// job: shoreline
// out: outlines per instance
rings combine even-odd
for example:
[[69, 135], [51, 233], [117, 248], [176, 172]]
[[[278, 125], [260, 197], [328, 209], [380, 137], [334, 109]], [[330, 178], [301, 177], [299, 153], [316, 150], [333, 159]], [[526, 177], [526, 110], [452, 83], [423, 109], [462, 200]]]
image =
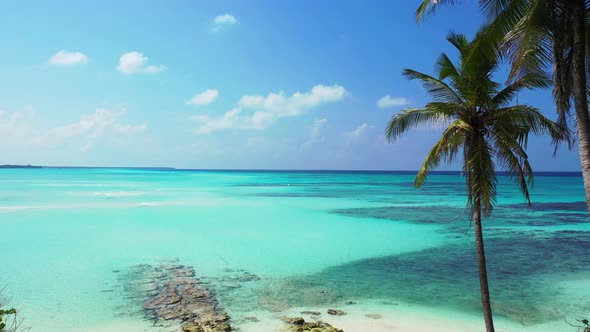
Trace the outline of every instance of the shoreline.
[[[295, 317], [301, 317], [308, 321], [314, 321], [313, 317], [300, 313], [304, 311], [317, 311], [321, 312], [320, 320], [347, 332], [431, 332], [435, 328], [437, 332], [464, 332], [483, 331], [484, 327], [483, 317], [457, 311], [403, 304], [389, 305], [363, 303], [330, 308], [342, 310], [347, 314], [340, 316], [326, 314], [328, 307], [316, 308], [309, 307], [293, 308], [274, 316], [274, 320], [266, 317], [259, 322], [240, 324], [240, 331], [245, 332], [268, 331], [285, 331], [284, 324], [280, 321], [280, 316]], [[518, 332], [522, 331], [533, 332], [545, 332], [572, 331], [572, 327], [561, 321], [556, 321], [527, 326], [499, 317], [495, 317], [496, 330], [504, 332]], [[378, 315], [376, 319], [366, 315]]]
[[[436, 309], [404, 304], [390, 305], [375, 305], [367, 303], [342, 306], [332, 308], [342, 310], [347, 314], [340, 316], [326, 314], [328, 308], [306, 307], [292, 308], [283, 312], [270, 312], [264, 309], [236, 314], [231, 317], [232, 331], [251, 332], [281, 332], [290, 331], [281, 318], [286, 317], [301, 317], [308, 321], [315, 321], [318, 317], [300, 313], [304, 311], [321, 311], [320, 320], [346, 332], [432, 332], [434, 327], [437, 332], [465, 332], [484, 331], [483, 319], [477, 316], [450, 310]], [[143, 318], [137, 317], [116, 318], [89, 326], [80, 326], [67, 328], [61, 327], [48, 328], [37, 326], [33, 327], [32, 331], [57, 332], [71, 332], [83, 330], [89, 332], [176, 332], [181, 331], [178, 323], [171, 321], [162, 321], [157, 325]], [[574, 329], [564, 321], [555, 321], [530, 326], [526, 326], [498, 317], [495, 318], [496, 330], [500, 332], [570, 332]], [[259, 321], [251, 321], [254, 316]], [[372, 318], [366, 315], [379, 315]]]

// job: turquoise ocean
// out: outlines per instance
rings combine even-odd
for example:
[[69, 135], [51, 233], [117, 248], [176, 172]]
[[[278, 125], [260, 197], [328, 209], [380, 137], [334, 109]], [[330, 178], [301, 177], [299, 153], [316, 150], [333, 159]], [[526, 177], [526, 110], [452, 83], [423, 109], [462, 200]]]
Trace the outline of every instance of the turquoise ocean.
[[[425, 188], [413, 188], [413, 172], [193, 171], [154, 169], [45, 168], [41, 169], [0, 169], [0, 284], [33, 332], [87, 331], [115, 320], [144, 321], [141, 308], [128, 299], [123, 286], [125, 272], [135, 265], [174, 260], [193, 267], [200, 278], [209, 285], [232, 318], [233, 325], [247, 327], [250, 317], [276, 319], [291, 308], [356, 310], [355, 306], [372, 313], [395, 311], [396, 306], [425, 315], [435, 315], [480, 321], [479, 286], [472, 230], [466, 210], [464, 180], [459, 173], [439, 173], [431, 175]], [[526, 206], [518, 189], [507, 176], [500, 176], [498, 203], [491, 217], [484, 222], [493, 306], [500, 323], [524, 331], [541, 331], [540, 326], [552, 326], [553, 331], [575, 331], [564, 321], [590, 316], [590, 224], [586, 213], [581, 175], [572, 173], [540, 173], [536, 176], [531, 206]], [[258, 277], [242, 282], [234, 276], [245, 273]]]

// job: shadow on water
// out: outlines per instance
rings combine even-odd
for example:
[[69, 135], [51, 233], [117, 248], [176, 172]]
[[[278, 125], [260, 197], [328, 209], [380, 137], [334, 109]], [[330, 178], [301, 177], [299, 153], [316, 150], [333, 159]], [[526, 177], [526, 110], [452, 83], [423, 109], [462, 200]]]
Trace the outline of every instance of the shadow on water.
[[[347, 301], [380, 300], [385, 304], [405, 303], [430, 307], [450, 308], [479, 315], [481, 307], [477, 264], [467, 210], [459, 205], [437, 205], [442, 198], [464, 196], [465, 188], [461, 182], [438, 181], [418, 191], [409, 183], [400, 182], [383, 184], [368, 181], [347, 183], [327, 182], [320, 186], [307, 183], [279, 191], [268, 190], [251, 194], [257, 196], [351, 198], [384, 205], [378, 206], [337, 209], [328, 212], [347, 217], [358, 218], [359, 222], [375, 222], [375, 219], [409, 223], [441, 225], [440, 231], [448, 235], [449, 241], [439, 247], [400, 255], [366, 259], [328, 268], [315, 274], [283, 279], [264, 280], [255, 292], [260, 305], [274, 312], [291, 307], [317, 307], [343, 304]], [[503, 204], [496, 207], [491, 217], [485, 221], [485, 230], [489, 275], [495, 314], [525, 325], [532, 325], [578, 315], [585, 316], [590, 310], [590, 286], [584, 287], [585, 283], [590, 284], [590, 234], [584, 225], [589, 222], [584, 201], [564, 202], [535, 202], [530, 206], [523, 204]], [[507, 191], [500, 196], [506, 201], [515, 202], [521, 198], [517, 191]], [[558, 178], [560, 188], [567, 185], [577, 189], [580, 183], [576, 178], [569, 181]], [[557, 193], [540, 190], [537, 197], [556, 198]], [[545, 179], [549, 185], [555, 179]]]
[[[547, 226], [588, 222], [588, 216], [585, 210], [585, 202], [562, 203], [558, 202], [549, 202], [547, 203], [536, 203], [529, 206], [522, 204], [501, 205], [496, 207], [491, 217], [486, 220], [486, 224], [492, 226]], [[359, 208], [337, 209], [330, 212], [351, 217], [383, 219], [394, 221], [402, 221], [425, 224], [449, 224], [449, 230], [465, 230], [465, 223], [469, 221], [469, 216], [466, 209], [454, 206], [435, 205], [431, 206], [390, 206]]]
[[[479, 284], [477, 263], [472, 243], [467, 240], [432, 249], [394, 256], [362, 260], [326, 269], [320, 273], [277, 281], [276, 285], [267, 285], [258, 292], [269, 303], [281, 303], [285, 306], [312, 306], [342, 304], [347, 300], [382, 299], [384, 304], [400, 301], [406, 303], [426, 306], [451, 308], [476, 314], [480, 312]], [[581, 273], [590, 278], [590, 239], [587, 232], [565, 231], [533, 236], [494, 237], [487, 240], [488, 264], [494, 310], [496, 314], [525, 325], [532, 325], [590, 311], [590, 298], [584, 303], [570, 302], [564, 289], [560, 288], [559, 282]]]

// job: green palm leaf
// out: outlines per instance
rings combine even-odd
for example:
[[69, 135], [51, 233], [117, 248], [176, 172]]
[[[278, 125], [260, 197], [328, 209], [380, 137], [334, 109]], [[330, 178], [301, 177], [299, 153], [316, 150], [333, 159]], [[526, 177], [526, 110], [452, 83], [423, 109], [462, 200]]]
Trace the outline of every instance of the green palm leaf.
[[444, 131], [442, 137], [431, 149], [425, 159], [414, 181], [414, 185], [417, 187], [421, 187], [425, 182], [430, 171], [438, 166], [442, 160], [448, 163], [452, 163], [455, 159], [457, 155], [464, 143], [465, 138], [472, 129], [463, 120], [457, 119]]
[[444, 82], [429, 75], [413, 70], [409, 69], [405, 69], [402, 74], [407, 78], [413, 80], [419, 80], [422, 85], [426, 90], [436, 101], [456, 103], [460, 104], [464, 102], [463, 101], [457, 92]]
[[400, 135], [411, 129], [421, 125], [423, 126], [436, 125], [443, 123], [451, 119], [454, 114], [450, 109], [445, 109], [441, 107], [428, 107], [421, 109], [406, 109], [393, 116], [386, 128], [386, 137], [389, 141], [393, 141]]

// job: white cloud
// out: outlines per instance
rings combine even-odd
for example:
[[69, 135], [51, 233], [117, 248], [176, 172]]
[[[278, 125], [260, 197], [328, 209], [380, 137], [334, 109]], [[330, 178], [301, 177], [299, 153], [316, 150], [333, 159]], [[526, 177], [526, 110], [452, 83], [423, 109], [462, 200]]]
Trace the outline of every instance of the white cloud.
[[35, 145], [50, 147], [57, 147], [61, 145], [74, 145], [79, 146], [79, 150], [83, 152], [90, 150], [100, 138], [117, 134], [129, 134], [143, 132], [148, 127], [145, 124], [135, 125], [122, 124], [118, 122], [119, 118], [125, 113], [125, 110], [113, 111], [105, 109], [98, 109], [93, 113], [81, 116], [78, 122], [52, 128], [45, 133], [36, 137], [34, 140]]
[[328, 121], [325, 117], [321, 119], [316, 119], [311, 126], [310, 129], [308, 140], [302, 145], [302, 148], [305, 149], [313, 145], [314, 144], [323, 140], [322, 132], [326, 126]]
[[143, 68], [143, 72], [146, 73], [156, 73], [161, 72], [167, 70], [167, 67], [163, 65], [150, 65], [148, 66]]
[[31, 106], [25, 106], [22, 111], [12, 112], [8, 112], [0, 109], [0, 136], [3, 138], [0, 141], [0, 147], [4, 144], [15, 145], [24, 143], [29, 140], [34, 131], [31, 124], [37, 116]]
[[328, 120], [324, 118], [322, 119], [316, 119], [312, 125], [310, 131], [310, 138], [316, 140], [320, 137], [321, 130], [326, 126]]
[[237, 24], [238, 22], [238, 20], [232, 15], [227, 13], [225, 14], [216, 16], [213, 21], [216, 25], [230, 25]]
[[133, 51], [124, 54], [120, 57], [118, 66], [117, 67], [118, 70], [127, 75], [138, 73], [155, 73], [164, 71], [168, 68], [163, 65], [153, 65], [145, 66], [149, 59], [141, 53]]
[[266, 97], [247, 95], [241, 98], [238, 104], [241, 107], [256, 110], [252, 117], [252, 124], [257, 128], [265, 128], [276, 119], [284, 117], [291, 117], [300, 115], [309, 109], [313, 108], [326, 103], [338, 101], [344, 98], [346, 91], [343, 86], [335, 85], [330, 86], [320, 85], [316, 85], [308, 92], [303, 93], [297, 92], [289, 96], [285, 96], [283, 92], [275, 93], [269, 93]]
[[360, 125], [352, 131], [345, 133], [345, 137], [346, 136], [352, 139], [357, 139], [362, 136], [365, 132], [372, 128], [374, 128], [375, 127], [366, 123], [364, 123]]
[[378, 100], [376, 104], [379, 108], [389, 108], [397, 106], [402, 106], [410, 104], [409, 100], [403, 97], [391, 97], [390, 95], [386, 95]]
[[36, 116], [35, 112], [29, 107], [25, 107], [23, 110], [11, 112], [12, 111], [0, 111], [0, 141], [0, 151], [2, 151], [2, 159], [7, 163], [32, 164], [31, 159], [38, 155], [30, 149], [32, 138], [38, 133], [33, 126]]
[[88, 57], [84, 54], [80, 52], [70, 52], [65, 50], [61, 50], [58, 52], [49, 59], [48, 63], [52, 65], [73, 66], [73, 65], [84, 64], [88, 62]]
[[145, 123], [143, 124], [136, 125], [122, 124], [118, 124], [113, 128], [115, 132], [126, 134], [140, 133], [145, 131], [147, 129], [147, 125]]
[[275, 93], [270, 93], [266, 96], [252, 95], [243, 96], [238, 102], [236, 107], [222, 116], [214, 118], [206, 116], [193, 117], [192, 119], [200, 124], [195, 132], [199, 134], [207, 134], [215, 131], [232, 128], [241, 129], [264, 129], [279, 119], [286, 117], [294, 117], [304, 114], [311, 109], [327, 103], [340, 101], [346, 96], [347, 92], [345, 88], [339, 85], [326, 86], [324, 85], [316, 85], [308, 92], [297, 92], [287, 97], [283, 92]]
[[219, 92], [217, 90], [213, 89], [209, 89], [197, 94], [194, 96], [188, 101], [185, 103], [192, 105], [199, 106], [208, 105], [215, 101], [218, 97], [219, 96]]
[[207, 116], [198, 116], [192, 117], [193, 120], [201, 124], [199, 126], [195, 131], [195, 133], [200, 134], [209, 134], [215, 131], [231, 128], [238, 128], [245, 129], [249, 128], [248, 124], [241, 122], [238, 116], [242, 110], [239, 108], [235, 108], [223, 114], [223, 116], [215, 118], [211, 118]]

